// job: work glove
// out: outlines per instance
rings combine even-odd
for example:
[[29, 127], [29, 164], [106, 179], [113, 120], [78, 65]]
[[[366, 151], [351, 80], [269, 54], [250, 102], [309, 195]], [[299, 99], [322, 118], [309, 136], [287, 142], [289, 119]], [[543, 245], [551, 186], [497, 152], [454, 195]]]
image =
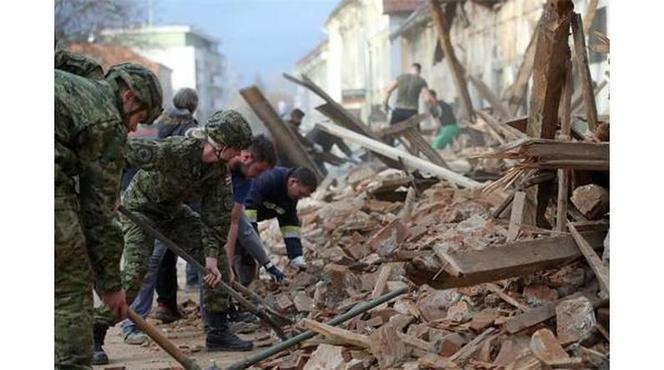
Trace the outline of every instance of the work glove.
[[306, 270], [307, 266], [303, 256], [300, 256], [293, 258], [290, 262], [293, 266], [301, 270]]
[[269, 274], [273, 281], [279, 284], [280, 284], [284, 281], [285, 275], [271, 262], [269, 262], [263, 266], [268, 274]]

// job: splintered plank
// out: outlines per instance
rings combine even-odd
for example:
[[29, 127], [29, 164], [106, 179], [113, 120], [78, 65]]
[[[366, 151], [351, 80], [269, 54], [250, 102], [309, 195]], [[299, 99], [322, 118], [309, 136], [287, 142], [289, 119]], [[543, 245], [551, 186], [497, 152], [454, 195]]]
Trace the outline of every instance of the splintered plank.
[[597, 278], [601, 289], [608, 295], [610, 290], [609, 287], [609, 271], [607, 267], [598, 256], [585, 238], [577, 229], [574, 224], [568, 222], [568, 227], [579, 249], [586, 259]]
[[589, 69], [585, 38], [583, 30], [583, 22], [579, 14], [575, 14], [571, 23], [575, 50], [574, 55], [574, 59], [576, 63], [577, 70], [581, 78], [581, 85], [583, 96], [587, 122], [591, 131], [595, 131], [598, 124], [597, 109], [592, 84], [592, 80]]
[[[574, 260], [582, 256], [571, 235], [553, 237], [513, 242], [500, 246], [490, 247], [486, 249], [446, 253], [444, 257], [449, 266], [440, 274], [440, 265], [427, 263], [417, 258], [411, 263], [406, 265], [407, 276], [416, 283], [421, 284], [425, 283], [437, 289], [468, 286], [519, 276], [527, 275], [535, 272], [553, 268]], [[604, 224], [591, 231], [586, 231], [581, 233], [593, 248], [598, 248], [602, 247], [607, 228]]]
[[[540, 27], [538, 28], [533, 70], [533, 83], [530, 102], [528, 123], [526, 129], [528, 136], [536, 138], [554, 139], [558, 121], [558, 113], [566, 70], [570, 57], [570, 50], [568, 45], [570, 22], [573, 12], [574, 4], [569, 0], [549, 0], [544, 5]], [[550, 190], [547, 185], [541, 185], [527, 191], [529, 200], [525, 215], [524, 221], [530, 224], [535, 224], [539, 226], [546, 226], [547, 222], [544, 216], [550, 195]]]
[[370, 348], [371, 341], [368, 336], [352, 332], [341, 328], [335, 327], [309, 319], [303, 319], [303, 323], [306, 328], [311, 331], [322, 335], [335, 344], [342, 345], [351, 345], [363, 348]]
[[499, 148], [497, 152], [488, 156], [499, 158], [521, 159], [528, 157], [543, 161], [546, 160], [565, 160], [588, 161], [609, 161], [610, 151], [610, 144], [607, 142], [596, 143], [590, 142], [574, 142], [562, 140], [538, 139], [529, 139], [517, 140], [506, 144]]

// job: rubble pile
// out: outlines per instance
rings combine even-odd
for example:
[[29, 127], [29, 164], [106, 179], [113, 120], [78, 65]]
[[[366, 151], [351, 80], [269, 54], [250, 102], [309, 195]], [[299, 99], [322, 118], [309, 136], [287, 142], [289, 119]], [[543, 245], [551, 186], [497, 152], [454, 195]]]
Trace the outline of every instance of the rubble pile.
[[[322, 334], [253, 366], [265, 369], [324, 369], [451, 368], [595, 368], [608, 365], [608, 315], [607, 300], [595, 294], [599, 289], [594, 273], [578, 255], [548, 269], [532, 262], [530, 271], [517, 268], [515, 273], [490, 270], [491, 264], [510, 255], [485, 261], [486, 275], [464, 274], [465, 268], [456, 257], [470, 255], [482, 257], [484, 253], [503, 253], [519, 248], [520, 243], [540, 242], [569, 236], [534, 227], [525, 227], [509, 242], [510, 221], [492, 216], [503, 197], [475, 190], [459, 189], [444, 181], [415, 177], [402, 171], [367, 164], [352, 169], [345, 175], [327, 179], [309, 200], [300, 202], [299, 212], [303, 227], [303, 240], [308, 269], [299, 273], [289, 267], [279, 232], [273, 225], [261, 224], [263, 238], [290, 277], [288, 286], [278, 286], [263, 278], [250, 286], [279, 311], [293, 318], [292, 333], [310, 330]], [[322, 324], [360, 304], [402, 287], [410, 287], [408, 292], [337, 327]], [[586, 236], [602, 230], [600, 244], [604, 241], [605, 226], [601, 221], [579, 228]]]

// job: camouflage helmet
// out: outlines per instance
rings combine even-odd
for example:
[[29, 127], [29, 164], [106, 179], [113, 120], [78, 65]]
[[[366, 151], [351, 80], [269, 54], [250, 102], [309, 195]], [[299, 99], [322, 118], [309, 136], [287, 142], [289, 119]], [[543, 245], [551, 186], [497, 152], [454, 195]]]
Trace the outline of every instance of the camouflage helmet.
[[133, 63], [124, 63], [111, 67], [108, 71], [105, 77], [108, 80], [113, 80], [120, 79], [133, 91], [136, 96], [143, 104], [147, 106], [148, 112], [148, 116], [144, 123], [149, 125], [162, 113], [162, 102], [163, 96], [161, 86], [158, 79], [155, 74], [143, 66]]
[[252, 132], [248, 123], [241, 114], [234, 110], [216, 111], [206, 122], [205, 129], [207, 136], [213, 141], [218, 144], [224, 144], [230, 147], [241, 149], [246, 149], [251, 145], [252, 139]]

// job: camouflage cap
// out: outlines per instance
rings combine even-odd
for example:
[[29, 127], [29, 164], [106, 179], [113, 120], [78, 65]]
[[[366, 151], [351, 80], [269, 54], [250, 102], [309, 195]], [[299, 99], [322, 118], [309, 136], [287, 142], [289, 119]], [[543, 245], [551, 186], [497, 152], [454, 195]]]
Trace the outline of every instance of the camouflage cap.
[[252, 132], [248, 123], [241, 114], [234, 110], [216, 111], [206, 122], [205, 129], [208, 137], [217, 143], [240, 149], [245, 149], [251, 145], [252, 139]]
[[163, 93], [158, 79], [155, 74], [143, 66], [133, 63], [124, 63], [111, 67], [108, 71], [105, 78], [111, 80], [121, 79], [134, 93], [141, 102], [147, 106], [148, 114], [145, 124], [150, 124], [157, 119], [163, 110], [162, 105]]

